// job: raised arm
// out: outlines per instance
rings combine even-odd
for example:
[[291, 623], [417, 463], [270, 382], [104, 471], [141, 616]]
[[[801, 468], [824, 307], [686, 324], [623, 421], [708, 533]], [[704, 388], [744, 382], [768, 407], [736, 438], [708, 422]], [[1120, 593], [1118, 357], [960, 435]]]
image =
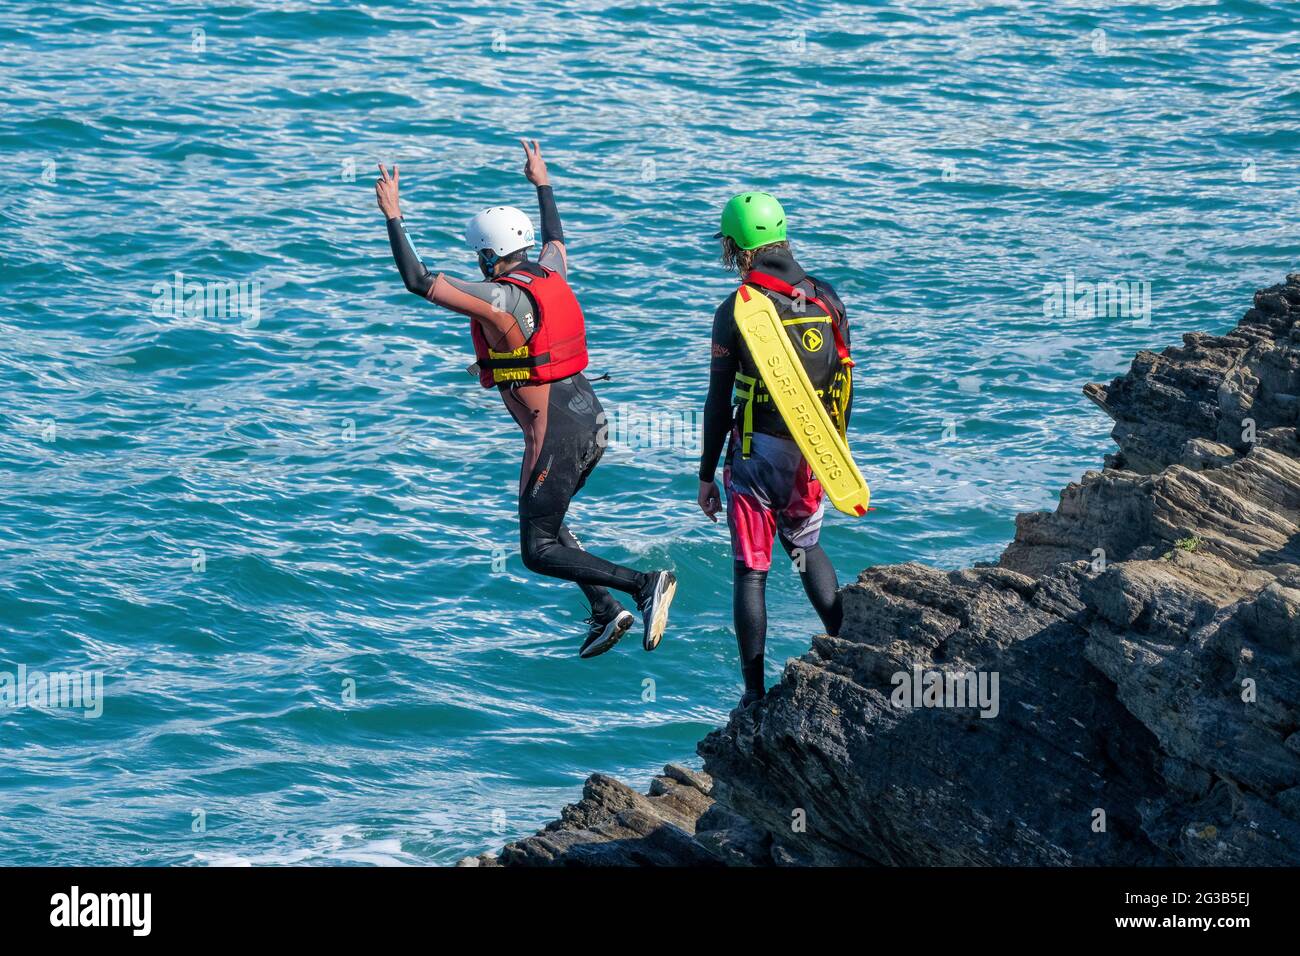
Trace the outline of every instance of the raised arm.
[[567, 270], [567, 253], [561, 223], [546, 164], [542, 157], [539, 142], [520, 139], [526, 156], [525, 175], [537, 188], [541, 233], [543, 247], [537, 259], [541, 264], [564, 274]]
[[399, 168], [395, 166], [391, 177], [380, 163], [382, 178], [376, 182], [376, 192], [379, 206], [385, 216], [392, 253], [405, 287], [412, 293], [471, 318], [491, 330], [490, 341], [504, 348], [515, 349], [527, 343], [513, 314], [498, 307], [500, 289], [489, 283], [466, 282], [431, 273], [416, 252], [408, 234], [399, 207]]
[[409, 291], [424, 298], [428, 298], [436, 279], [429, 271], [414, 249], [400, 212], [399, 195], [400, 169], [395, 165], [391, 177], [381, 162], [381, 178], [376, 183], [376, 192], [378, 204], [386, 219], [387, 230], [393, 256], [405, 286]]

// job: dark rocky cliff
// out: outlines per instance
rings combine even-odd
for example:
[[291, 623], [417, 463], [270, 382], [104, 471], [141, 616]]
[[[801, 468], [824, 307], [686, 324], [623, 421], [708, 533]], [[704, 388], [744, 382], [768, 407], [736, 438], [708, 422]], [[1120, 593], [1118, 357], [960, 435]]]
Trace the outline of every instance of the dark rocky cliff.
[[[601, 774], [589, 778], [582, 798], [546, 829], [469, 865], [740, 864], [1028, 865], [1300, 864], [1300, 326], [1299, 274], [1256, 294], [1254, 305], [1228, 335], [1188, 334], [1182, 347], [1138, 354], [1126, 376], [1083, 390], [1113, 421], [1118, 452], [1063, 491], [1056, 511], [1019, 515], [1015, 538], [996, 564], [947, 573], [914, 563], [869, 569], [845, 589], [845, 623], [839, 638], [818, 635], [763, 702], [738, 713], [699, 743], [705, 774], [670, 765], [644, 796]], [[898, 706], [895, 689], [912, 671], [996, 679], [996, 708]]]

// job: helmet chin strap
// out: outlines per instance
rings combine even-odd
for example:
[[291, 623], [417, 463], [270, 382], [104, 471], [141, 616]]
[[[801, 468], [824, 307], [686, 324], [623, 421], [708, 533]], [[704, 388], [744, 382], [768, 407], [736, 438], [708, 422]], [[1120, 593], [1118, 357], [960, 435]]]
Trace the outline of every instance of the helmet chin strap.
[[[486, 279], [491, 279], [495, 277], [495, 268], [503, 257], [496, 255], [491, 249], [481, 249], [478, 253], [478, 262], [482, 273]], [[524, 259], [527, 260], [527, 251], [524, 249]]]

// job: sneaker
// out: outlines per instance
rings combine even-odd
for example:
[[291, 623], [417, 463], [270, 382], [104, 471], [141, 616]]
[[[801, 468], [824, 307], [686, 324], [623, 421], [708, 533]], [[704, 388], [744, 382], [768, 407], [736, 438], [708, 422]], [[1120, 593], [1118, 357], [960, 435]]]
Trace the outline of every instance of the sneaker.
[[643, 642], [643, 646], [646, 651], [653, 651], [660, 643], [666, 626], [669, 607], [675, 594], [676, 584], [675, 575], [670, 571], [660, 571], [652, 574], [646, 588], [638, 596], [637, 605], [642, 614], [645, 628]]
[[594, 614], [585, 620], [589, 627], [587, 637], [580, 649], [579, 656], [584, 659], [598, 656], [612, 649], [634, 624], [634, 616], [625, 609], [620, 609], [616, 615], [607, 621], [600, 621]]

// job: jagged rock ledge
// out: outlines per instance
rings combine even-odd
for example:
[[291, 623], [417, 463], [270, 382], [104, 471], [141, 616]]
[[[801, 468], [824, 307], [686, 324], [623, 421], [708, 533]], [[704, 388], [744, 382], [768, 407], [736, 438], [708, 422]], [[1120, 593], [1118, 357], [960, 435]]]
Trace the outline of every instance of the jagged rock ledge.
[[[1300, 273], [1259, 293], [1237, 327], [1225, 335], [1187, 334], [1182, 347], [1138, 354], [1128, 374], [1083, 392], [1113, 419], [1118, 452], [1062, 492], [1057, 510], [1019, 515], [1014, 540], [996, 564], [945, 573], [916, 563], [870, 568], [845, 590], [845, 623], [839, 637], [818, 636], [762, 703], [738, 712], [698, 745], [706, 774], [670, 765], [644, 796], [601, 774], [588, 779], [582, 800], [539, 833], [464, 865], [1210, 865], [1296, 865], [1300, 861], [1300, 384]], [[895, 707], [896, 675], [931, 672], [998, 676], [995, 717], [972, 708]]]

